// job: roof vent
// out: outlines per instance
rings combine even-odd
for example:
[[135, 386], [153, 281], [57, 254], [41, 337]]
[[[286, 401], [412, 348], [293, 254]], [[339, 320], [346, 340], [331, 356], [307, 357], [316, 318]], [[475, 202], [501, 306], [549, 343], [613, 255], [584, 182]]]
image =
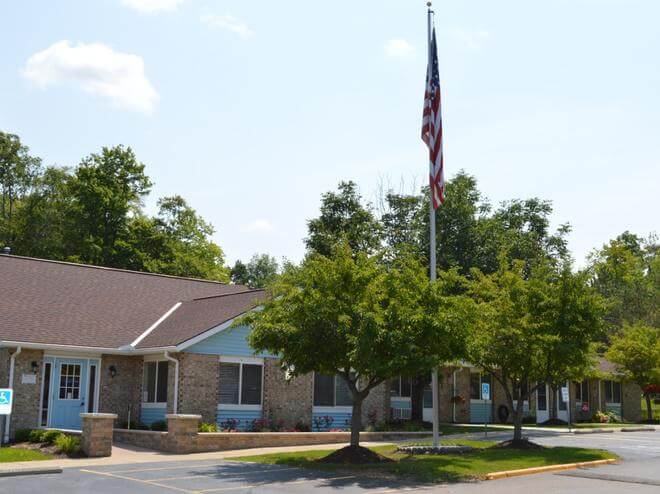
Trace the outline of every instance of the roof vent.
[[3, 254], [8, 255], [12, 254], [11, 253], [11, 247], [7, 246], [6, 245], [3, 249]]

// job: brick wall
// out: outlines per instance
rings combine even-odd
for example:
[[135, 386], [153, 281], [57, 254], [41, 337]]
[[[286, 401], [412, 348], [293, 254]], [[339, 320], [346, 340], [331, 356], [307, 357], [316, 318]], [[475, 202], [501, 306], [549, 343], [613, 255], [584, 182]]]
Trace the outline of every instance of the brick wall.
[[[26, 428], [36, 428], [39, 424], [39, 409], [41, 385], [41, 373], [43, 362], [43, 351], [23, 349], [21, 353], [16, 357], [14, 372], [14, 400], [11, 418], [10, 435], [11, 437], [17, 429]], [[34, 375], [31, 364], [35, 360], [38, 364], [38, 369], [36, 373], [36, 384], [22, 384], [22, 378], [23, 374], [30, 375]]]
[[372, 389], [369, 394], [365, 399], [362, 406], [362, 423], [363, 429], [369, 425], [369, 414], [375, 411], [375, 418], [376, 424], [386, 420], [389, 416], [390, 401], [389, 384], [387, 381]]
[[[141, 399], [143, 356], [134, 356], [102, 355], [100, 368], [99, 413], [113, 413], [118, 415], [117, 423], [120, 424], [127, 421], [129, 408], [132, 422], [139, 420]], [[110, 376], [109, 368], [113, 365], [116, 369], [116, 374], [114, 378]]]
[[288, 382], [285, 378], [285, 372], [280, 366], [279, 359], [264, 358], [264, 378], [263, 407], [264, 417], [276, 420], [283, 420], [287, 428], [293, 427], [297, 422], [301, 422], [311, 427], [311, 422], [313, 402], [313, 373], [297, 377]]
[[456, 422], [462, 423], [466, 423], [470, 421], [470, 369], [466, 367], [461, 369], [456, 373], [457, 389], [458, 395], [464, 398], [464, 402], [456, 405]]
[[[203, 422], [212, 423], [216, 422], [217, 407], [219, 402], [219, 360], [217, 355], [206, 355], [187, 353], [181, 353], [173, 356], [179, 360], [179, 383], [178, 414], [201, 414]], [[174, 363], [170, 361], [168, 380], [168, 384], [174, 381]], [[168, 392], [168, 406], [172, 405], [173, 391], [173, 385]]]

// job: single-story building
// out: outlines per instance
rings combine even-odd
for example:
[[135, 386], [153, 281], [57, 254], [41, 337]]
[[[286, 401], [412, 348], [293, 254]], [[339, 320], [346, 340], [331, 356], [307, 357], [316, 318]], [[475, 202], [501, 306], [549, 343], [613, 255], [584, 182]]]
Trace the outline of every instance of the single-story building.
[[[217, 424], [222, 428], [253, 429], [262, 419], [280, 422], [289, 429], [302, 424], [314, 430], [347, 429], [350, 423], [351, 397], [344, 383], [337, 376], [305, 375], [289, 380], [276, 355], [256, 354], [248, 343], [249, 327], [232, 327], [234, 319], [261, 304], [265, 292], [239, 285], [0, 254], [0, 387], [14, 388], [14, 411], [2, 430], [7, 439], [19, 428], [51, 428], [78, 430], [81, 426], [80, 412], [104, 412], [118, 414], [116, 427], [139, 423], [148, 424], [163, 420], [166, 413], [201, 414], [204, 422]], [[469, 366], [443, 369], [439, 381], [441, 422], [480, 422], [496, 419], [503, 400], [501, 391], [494, 385], [492, 400], [481, 400], [480, 386], [488, 377]], [[590, 414], [597, 409], [617, 409], [627, 420], [639, 420], [639, 392], [615, 381], [589, 381], [585, 386], [573, 384], [571, 409], [581, 410], [586, 401]], [[363, 407], [364, 421], [409, 417], [411, 385], [404, 377], [373, 389]], [[560, 419], [563, 407], [547, 388], [527, 404], [528, 412], [542, 422], [550, 407], [556, 406]], [[430, 387], [425, 394], [424, 418], [431, 420]]]

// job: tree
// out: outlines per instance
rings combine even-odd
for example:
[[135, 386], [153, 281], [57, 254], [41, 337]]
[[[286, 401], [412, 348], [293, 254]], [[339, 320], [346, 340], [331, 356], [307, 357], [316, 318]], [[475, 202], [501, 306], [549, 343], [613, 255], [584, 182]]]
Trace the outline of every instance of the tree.
[[[523, 403], [539, 386], [581, 376], [591, 365], [591, 342], [600, 332], [602, 303], [588, 283], [588, 276], [584, 273], [572, 273], [568, 264], [558, 269], [547, 262], [534, 266], [529, 273], [523, 262], [519, 261], [510, 265], [504, 261], [498, 271], [490, 276], [475, 272], [472, 293], [479, 306], [479, 323], [468, 339], [468, 360], [482, 368], [502, 385], [513, 417], [514, 431], [513, 444], [519, 444], [522, 439]], [[518, 397], [516, 406], [513, 405], [514, 396]]]
[[655, 327], [660, 327], [660, 314], [658, 310], [660, 298], [660, 258], [656, 238], [652, 236], [647, 239], [643, 239], [629, 232], [625, 232], [590, 255], [590, 267], [593, 285], [608, 302], [608, 309], [605, 315], [609, 334], [614, 335], [626, 324], [634, 325], [638, 322]]
[[75, 200], [75, 206], [71, 212], [78, 230], [70, 232], [78, 261], [113, 267], [121, 267], [117, 242], [126, 239], [130, 215], [139, 213], [142, 198], [147, 195], [152, 185], [150, 179], [144, 174], [144, 165], [138, 162], [130, 147], [116, 146], [112, 148], [103, 147], [101, 154], [93, 154], [83, 159], [75, 172], [75, 177], [71, 185], [71, 193]]
[[268, 254], [255, 254], [246, 265], [238, 259], [231, 271], [231, 279], [233, 283], [247, 285], [251, 288], [263, 288], [273, 282], [277, 275], [279, 267], [276, 259]]
[[327, 256], [331, 255], [334, 245], [341, 240], [346, 240], [354, 252], [365, 252], [369, 254], [373, 253], [381, 247], [381, 226], [374, 214], [370, 205], [363, 205], [357, 186], [353, 181], [339, 183], [338, 192], [328, 192], [323, 194], [319, 217], [308, 221], [308, 236], [305, 240], [308, 250]]
[[18, 136], [0, 132], [0, 244], [13, 246], [18, 234], [14, 219], [17, 206], [23, 196], [32, 186], [41, 169], [41, 159], [29, 155], [29, 148], [22, 144]]
[[377, 259], [351, 249], [346, 241], [333, 248], [330, 257], [312, 253], [297, 267], [289, 265], [270, 289], [270, 296], [262, 311], [251, 312], [242, 322], [251, 325], [250, 345], [257, 351], [268, 351], [280, 356], [282, 362], [295, 376], [312, 372], [328, 375], [338, 375], [346, 384], [352, 396], [351, 447], [358, 447], [361, 422], [362, 403], [372, 389], [398, 374], [409, 375], [432, 368], [440, 362], [461, 357], [464, 331], [473, 321], [473, 304], [468, 296], [457, 294], [464, 280], [454, 272], [444, 273], [434, 285], [429, 284], [426, 269], [412, 258], [400, 259], [388, 269]]
[[612, 338], [611, 344], [604, 356], [615, 365], [617, 370], [628, 380], [635, 383], [642, 389], [645, 398], [649, 422], [653, 417], [653, 413], [651, 400], [652, 390], [660, 384], [660, 328], [652, 327], [638, 323], [633, 325], [625, 324], [621, 331]]

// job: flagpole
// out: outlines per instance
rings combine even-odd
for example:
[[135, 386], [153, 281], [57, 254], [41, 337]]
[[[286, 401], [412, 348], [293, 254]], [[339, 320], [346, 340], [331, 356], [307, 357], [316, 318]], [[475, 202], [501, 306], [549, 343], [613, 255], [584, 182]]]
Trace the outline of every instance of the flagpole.
[[[433, 197], [433, 187], [430, 187], [429, 215], [430, 225], [430, 279], [433, 283], [436, 279], [436, 230], [435, 211]], [[439, 447], [439, 411], [438, 388], [438, 374], [437, 365], [433, 368], [431, 381], [432, 391], [432, 399], [433, 415], [432, 419], [433, 431], [433, 445], [435, 448]], [[433, 12], [431, 9], [432, 3], [428, 0], [427, 5], [428, 51], [428, 70], [431, 71], [432, 63], [431, 42], [432, 44], [432, 18]], [[433, 164], [429, 158], [430, 173], [429, 177], [433, 177]], [[433, 139], [432, 132], [429, 132], [429, 140]], [[429, 123], [429, 130], [431, 129], [431, 123]]]

